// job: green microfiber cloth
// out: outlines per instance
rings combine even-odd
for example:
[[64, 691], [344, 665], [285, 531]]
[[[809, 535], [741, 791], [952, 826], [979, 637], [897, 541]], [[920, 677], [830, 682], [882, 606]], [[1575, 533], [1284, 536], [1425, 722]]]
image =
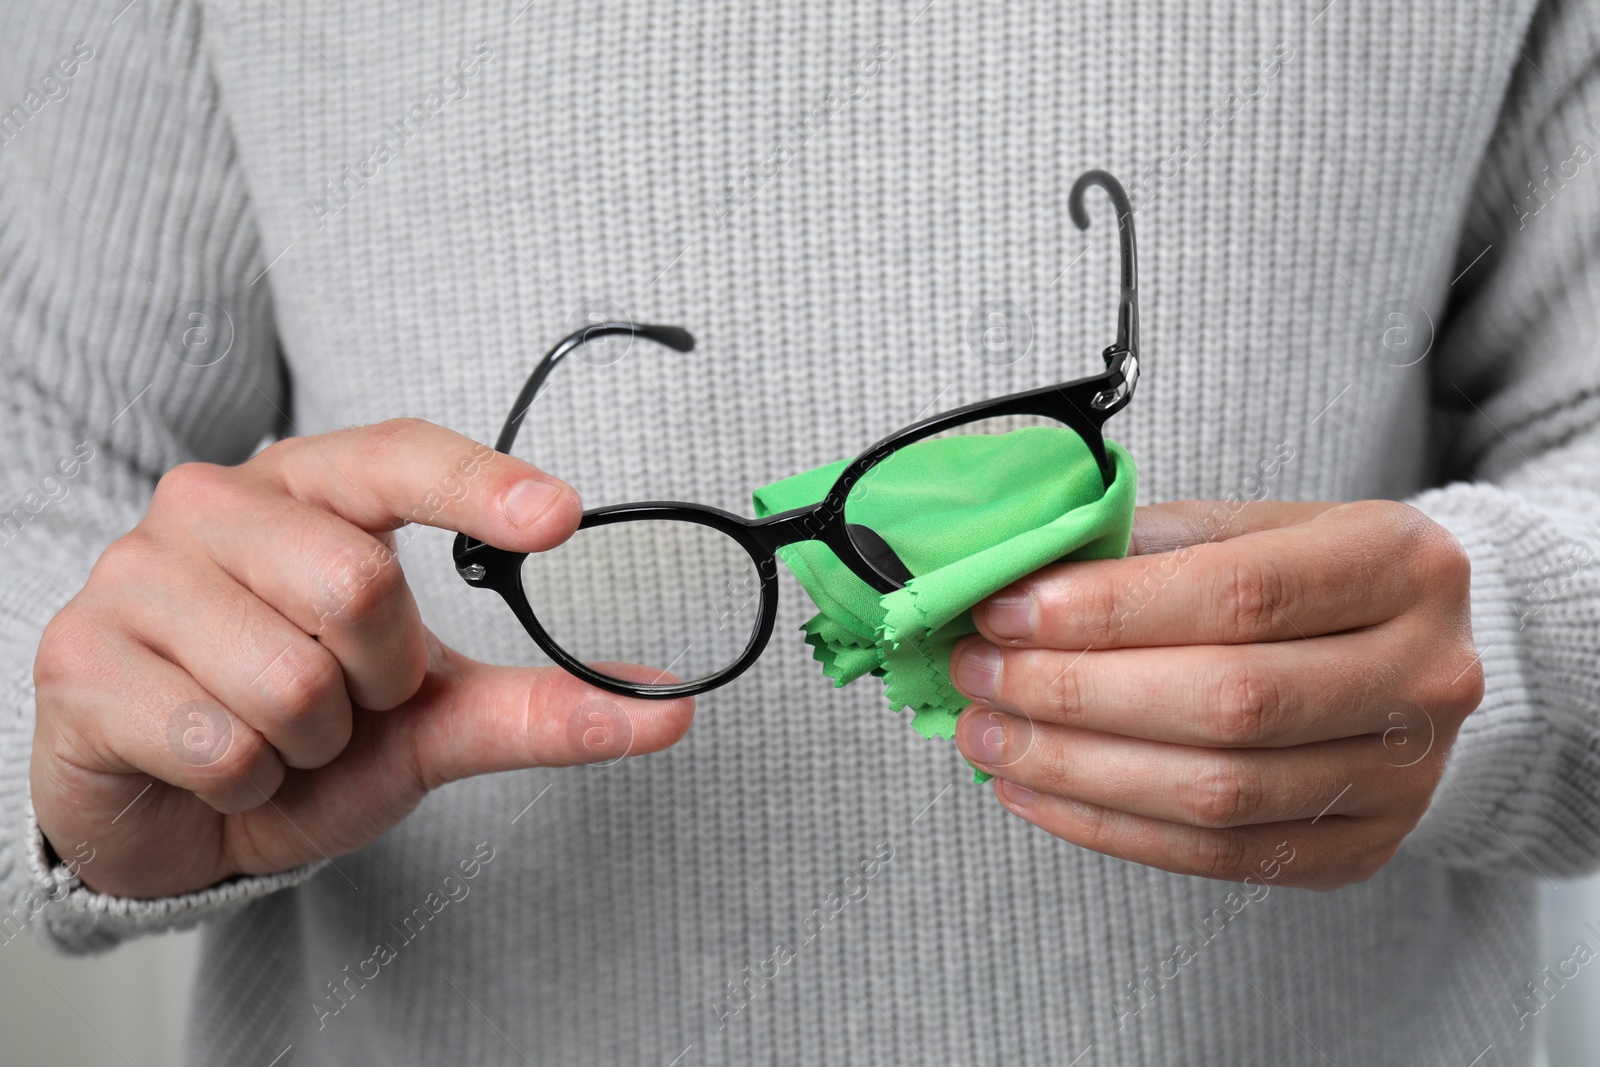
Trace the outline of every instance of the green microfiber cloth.
[[[1134, 510], [1136, 471], [1130, 455], [1117, 444], [1106, 442], [1116, 473], [1108, 490], [1093, 456], [1079, 435], [1066, 428], [1035, 426], [999, 434], [967, 434], [921, 441], [896, 452], [870, 473], [870, 489], [848, 503], [847, 520], [878, 532], [915, 576], [903, 589], [879, 595], [818, 541], [799, 542], [777, 553], [821, 611], [802, 627], [825, 674], [839, 687], [869, 673], [883, 678], [891, 710], [913, 709], [915, 730], [927, 737], [953, 738], [957, 716], [969, 703], [951, 684], [948, 659], [957, 639], [976, 630], [968, 610], [979, 601], [1055, 560], [1123, 557], [1127, 552]], [[753, 492], [756, 514], [763, 517], [816, 503], [826, 495], [849, 460], [843, 460], [781, 480]]]

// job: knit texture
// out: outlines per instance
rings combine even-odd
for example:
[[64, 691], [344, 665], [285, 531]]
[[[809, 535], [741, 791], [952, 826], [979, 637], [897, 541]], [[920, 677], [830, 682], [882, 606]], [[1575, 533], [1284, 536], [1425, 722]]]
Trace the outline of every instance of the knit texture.
[[[1071, 3], [749, 4], [718, 0], [551, 5], [23, 0], [0, 10], [0, 889], [33, 931], [70, 952], [208, 919], [191, 1039], [195, 1063], [309, 1063], [1446, 1064], [1530, 1063], [1538, 1023], [1522, 1016], [1536, 959], [1536, 883], [1600, 863], [1600, 179], [1600, 5], [1590, 0]], [[184, 460], [241, 461], [266, 437], [416, 415], [488, 440], [539, 351], [591, 315], [688, 325], [702, 343], [691, 355], [632, 350], [563, 367], [524, 430], [519, 453], [572, 481], [590, 504], [673, 497], [742, 510], [754, 488], [858, 450], [920, 414], [1093, 371], [1112, 333], [1117, 251], [1109, 228], [1074, 229], [1064, 208], [1072, 179], [1091, 166], [1120, 175], [1138, 206], [1145, 378], [1113, 433], [1139, 461], [1141, 500], [1407, 498], [1453, 531], [1473, 558], [1474, 627], [1489, 690], [1456, 741], [1444, 785], [1396, 861], [1369, 882], [1326, 895], [1273, 886], [1264, 898], [1073, 848], [1004, 813], [949, 746], [926, 743], [869, 688], [829, 688], [799, 640], [780, 642], [740, 681], [702, 699], [691, 735], [671, 751], [609, 767], [500, 774], [441, 789], [381, 842], [329, 865], [158, 902], [107, 900], [48, 867], [27, 809], [33, 657], [40, 633], [108, 543], [139, 520], [159, 473]], [[449, 644], [500, 663], [539, 661], [504, 608], [453, 575], [447, 534], [405, 532], [400, 554], [426, 620]], [[1022, 311], [1032, 336], [1002, 361], [969, 340], [997, 300]], [[465, 897], [431, 913], [423, 901], [485, 842], [494, 851]], [[186, 334], [195, 300], [226, 313], [229, 345]], [[809, 612], [790, 582], [778, 626], [792, 633]]]

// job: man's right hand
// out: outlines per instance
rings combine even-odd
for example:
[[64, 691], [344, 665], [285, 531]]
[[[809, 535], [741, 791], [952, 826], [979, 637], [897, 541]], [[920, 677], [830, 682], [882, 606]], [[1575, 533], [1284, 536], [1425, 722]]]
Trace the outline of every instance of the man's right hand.
[[121, 897], [150, 898], [201, 889], [233, 876], [275, 873], [359, 849], [395, 826], [433, 788], [462, 777], [521, 768], [597, 762], [666, 748], [684, 736], [692, 716], [693, 700], [636, 700], [603, 694], [560, 670], [490, 666], [447, 648], [426, 628], [394, 554], [393, 530], [412, 522], [453, 530], [515, 552], [556, 547], [575, 532], [582, 510], [574, 489], [523, 462], [424, 421], [396, 421], [278, 442], [238, 467], [185, 463], [162, 477], [145, 518], [99, 558], [85, 586], [47, 625], [35, 662], [37, 713], [31, 768], [32, 801], [42, 831], [61, 857], [87, 842], [94, 856], [78, 873], [88, 888]]

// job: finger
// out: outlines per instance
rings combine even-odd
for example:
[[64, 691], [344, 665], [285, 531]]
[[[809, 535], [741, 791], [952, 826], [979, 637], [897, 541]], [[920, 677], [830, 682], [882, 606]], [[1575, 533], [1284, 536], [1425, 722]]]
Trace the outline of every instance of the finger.
[[[124, 598], [119, 609], [124, 627], [185, 672], [228, 709], [264, 736], [289, 767], [320, 767], [338, 755], [350, 738], [352, 709], [341, 668], [333, 653], [216, 567], [200, 564], [166, 570], [165, 596], [159, 601], [146, 597]], [[182, 612], [169, 609], [170, 602], [184, 605]]]
[[1045, 722], [1177, 744], [1219, 748], [1282, 747], [1386, 731], [1394, 725], [1390, 717], [1411, 682], [1425, 681], [1455, 664], [1418, 663], [1413, 679], [1393, 664], [1394, 638], [1380, 628], [1359, 633], [1256, 645], [1116, 649], [1079, 652], [1000, 647], [973, 636], [958, 644], [951, 658], [951, 679], [966, 697]]
[[[479, 663], [445, 647], [429, 634], [430, 666], [425, 683], [411, 699], [385, 715], [357, 715], [351, 741], [337, 760], [315, 773], [293, 775], [273, 797], [273, 809], [254, 812], [238, 821], [227, 849], [236, 867], [248, 873], [274, 872], [303, 861], [301, 837], [270, 834], [265, 828], [283, 823], [316, 827], [316, 847], [331, 856], [359, 848], [414, 809], [426, 793], [449, 782], [478, 775], [531, 768], [607, 763], [665, 748], [683, 737], [692, 716], [693, 699], [641, 700], [617, 697], [591, 687], [560, 670], [500, 667]], [[662, 680], [658, 669], [605, 664], [610, 675], [641, 681]]]
[[285, 490], [308, 504], [333, 511], [361, 528], [380, 532], [413, 523], [460, 531], [472, 537], [513, 551], [537, 551], [557, 546], [576, 530], [582, 507], [572, 487], [526, 463], [442, 427], [418, 419], [397, 419], [313, 437], [287, 439], [265, 450], [258, 459]]
[[1380, 736], [1366, 736], [1272, 750], [1219, 750], [1167, 744], [1036, 722], [979, 705], [962, 714], [956, 737], [963, 754], [980, 769], [1039, 792], [1179, 824], [1216, 828], [1321, 818], [1328, 815], [1374, 815], [1397, 808], [1396, 799], [1423, 787], [1423, 772], [1405, 776], [1393, 764]]
[[1392, 858], [1405, 830], [1387, 826], [1384, 833], [1375, 832], [1374, 820], [1329, 816], [1314, 824], [1305, 820], [1223, 829], [1187, 826], [1039, 793], [996, 778], [995, 795], [1009, 812], [1060, 838], [1096, 852], [1175, 873], [1229, 881], [1328, 889], [1368, 879]]
[[[239, 488], [223, 494], [232, 522], [194, 524], [192, 531], [207, 553], [229, 575], [304, 633], [315, 635], [339, 668], [350, 702], [370, 710], [389, 710], [410, 697], [421, 683], [427, 662], [427, 646], [420, 612], [387, 535], [375, 536], [339, 517], [296, 501]], [[319, 675], [308, 681], [325, 682]]]
[[1381, 622], [1413, 606], [1425, 593], [1447, 549], [1430, 522], [1406, 505], [1372, 501], [1333, 508], [1297, 525], [1265, 530], [1154, 555], [1114, 560], [1075, 561], [1048, 567], [981, 603], [972, 613], [980, 631], [998, 643], [1067, 649], [1262, 642], [1333, 633]]
[[[664, 700], [628, 698], [599, 690], [557, 668], [513, 668], [480, 663], [437, 645], [433, 670], [417, 695], [402, 708], [393, 729], [399, 743], [411, 752], [426, 790], [466, 777], [531, 767], [605, 763], [661, 750], [679, 741], [690, 726], [694, 704], [692, 697]], [[624, 680], [647, 682], [662, 680], [659, 669], [610, 663], [606, 672]]]
[[[218, 812], [239, 812], [264, 804], [281, 785], [286, 768], [265, 738], [227, 709], [183, 671], [148, 648], [92, 621], [80, 607], [69, 608], [61, 662], [73, 664], [71, 672], [57, 670], [50, 661], [35, 666], [52, 704], [40, 722], [48, 722], [51, 735], [46, 741], [66, 760], [84, 771], [112, 774], [143, 774], [193, 793]], [[105, 693], [119, 694], [117, 714], [105, 715]], [[71, 654], [70, 647], [99, 644], [93, 656]]]
[[1336, 506], [1332, 503], [1276, 501], [1185, 500], [1142, 506], [1136, 509], [1128, 555], [1156, 555], [1199, 543], [1222, 541], [1242, 535], [1301, 523]]

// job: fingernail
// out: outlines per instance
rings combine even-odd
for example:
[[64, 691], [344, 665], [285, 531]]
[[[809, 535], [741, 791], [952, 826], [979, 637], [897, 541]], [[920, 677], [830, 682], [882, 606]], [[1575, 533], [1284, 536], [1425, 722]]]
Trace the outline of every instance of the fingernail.
[[1004, 800], [1016, 807], [1027, 807], [1037, 798], [1037, 792], [1005, 779], [997, 779], [998, 783], [997, 788]]
[[977, 762], [993, 766], [1000, 764], [1007, 738], [1004, 717], [994, 709], [981, 707], [975, 709], [962, 720], [962, 747], [970, 758]]
[[987, 601], [983, 610], [983, 620], [988, 630], [997, 637], [1015, 639], [1028, 637], [1035, 633], [1038, 627], [1039, 617], [1037, 601], [1028, 593], [1003, 593]]
[[558, 484], [535, 479], [527, 479], [516, 484], [505, 496], [503, 506], [507, 519], [514, 525], [520, 527], [531, 526], [549, 510], [561, 494], [563, 487]]
[[954, 674], [954, 680], [958, 688], [966, 695], [973, 698], [989, 698], [998, 693], [1002, 663], [1000, 650], [994, 646], [983, 642], [972, 642], [959, 653]]

